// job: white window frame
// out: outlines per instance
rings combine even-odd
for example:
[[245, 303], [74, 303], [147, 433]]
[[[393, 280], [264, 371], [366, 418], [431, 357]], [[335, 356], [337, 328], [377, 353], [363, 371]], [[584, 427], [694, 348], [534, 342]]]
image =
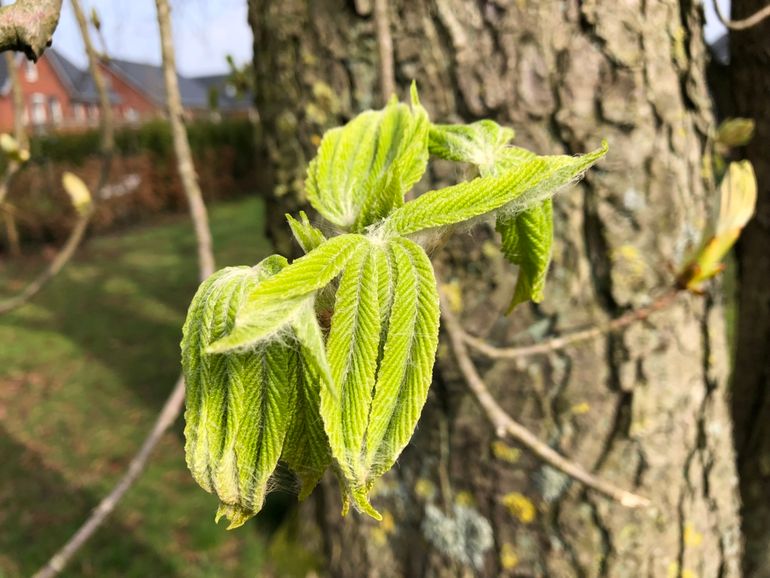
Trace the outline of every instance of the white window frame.
[[38, 81], [39, 74], [36, 63], [29, 60], [25, 60], [25, 78], [28, 82], [33, 83]]
[[33, 93], [30, 98], [31, 108], [30, 112], [31, 116], [31, 123], [34, 125], [44, 125], [47, 121], [47, 99], [45, 95], [41, 93]]

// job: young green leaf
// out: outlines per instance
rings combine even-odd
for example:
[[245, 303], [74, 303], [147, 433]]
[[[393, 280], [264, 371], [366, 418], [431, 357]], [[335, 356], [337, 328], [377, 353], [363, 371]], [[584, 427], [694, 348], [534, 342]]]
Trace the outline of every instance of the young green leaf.
[[506, 171], [498, 176], [479, 177], [471, 181], [426, 193], [393, 212], [384, 224], [386, 233], [408, 235], [427, 229], [457, 224], [498, 210], [513, 211], [523, 210], [551, 196], [558, 188], [570, 183], [606, 154], [607, 146], [605, 142], [599, 150], [578, 157], [564, 156], [537, 156], [517, 164], [515, 169]]
[[380, 111], [367, 111], [358, 115], [345, 126], [328, 131], [324, 136], [315, 159], [309, 164], [306, 185], [308, 200], [328, 221], [342, 228], [360, 232], [367, 226], [387, 215], [393, 208], [402, 205], [404, 194], [419, 180], [426, 169], [428, 157], [428, 133], [429, 123], [424, 109], [416, 101], [411, 110], [408, 106], [393, 101]]
[[331, 454], [320, 413], [320, 398], [322, 389], [327, 388], [334, 394], [334, 390], [324, 348], [323, 337], [311, 304], [298, 318], [293, 327], [299, 346], [296, 356], [296, 366], [297, 394], [293, 417], [286, 438], [281, 458], [297, 476], [300, 482], [299, 500], [303, 500], [310, 494], [331, 462]]
[[364, 486], [365, 476], [362, 460], [364, 439], [377, 367], [381, 324], [378, 296], [377, 266], [370, 247], [364, 246], [359, 249], [351, 259], [342, 275], [337, 292], [334, 312], [327, 344], [327, 354], [333, 380], [339, 392], [338, 397], [321, 390], [321, 411], [332, 452], [357, 505], [364, 511], [378, 517], [366, 500], [360, 500], [358, 495], [351, 490]]
[[515, 134], [512, 128], [503, 127], [491, 120], [483, 120], [465, 125], [430, 125], [429, 146], [430, 154], [446, 160], [471, 163], [477, 166], [483, 174], [485, 168], [494, 166], [504, 150]]
[[368, 490], [378, 477], [391, 468], [414, 432], [432, 380], [432, 373], [438, 341], [439, 317], [439, 301], [433, 267], [423, 249], [408, 239], [396, 238], [389, 242], [390, 259], [395, 269], [393, 295], [383, 353], [378, 372], [366, 436], [366, 452], [365, 457], [367, 474], [366, 485]]
[[300, 220], [296, 220], [290, 214], [285, 215], [294, 236], [298, 243], [306, 254], [320, 246], [327, 239], [322, 232], [311, 224], [305, 212], [299, 211]]
[[514, 293], [508, 312], [511, 312], [516, 305], [528, 300], [538, 303], [542, 301], [547, 271], [550, 264], [553, 234], [552, 199], [549, 198], [521, 213], [510, 215], [502, 215], [497, 219], [496, 229], [502, 236], [502, 252], [510, 262], [519, 266], [519, 270]]
[[277, 464], [289, 423], [292, 400], [296, 394], [289, 363], [290, 352], [283, 344], [275, 343], [245, 354], [209, 355], [205, 353], [207, 345], [229, 331], [234, 322], [236, 312], [246, 292], [259, 284], [276, 264], [273, 259], [264, 266], [227, 268], [216, 273], [202, 284], [193, 300], [183, 329], [182, 362], [187, 391], [185, 419], [186, 454], [188, 466], [197, 482], [206, 490], [217, 494], [222, 503], [216, 517], [228, 516], [231, 528], [239, 526], [261, 509], [269, 479]]
[[246, 349], [260, 342], [276, 336], [286, 329], [304, 309], [306, 301], [314, 299], [316, 291], [323, 288], [339, 274], [352, 254], [360, 245], [369, 243], [365, 236], [353, 234], [333, 237], [248, 292], [237, 315], [235, 324], [229, 334], [211, 344], [207, 350], [212, 354]]

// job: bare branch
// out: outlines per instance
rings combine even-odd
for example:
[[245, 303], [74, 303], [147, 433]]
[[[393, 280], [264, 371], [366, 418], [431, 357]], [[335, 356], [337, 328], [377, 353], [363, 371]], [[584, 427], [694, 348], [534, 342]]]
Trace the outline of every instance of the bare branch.
[[0, 8], [0, 51], [12, 50], [24, 52], [28, 59], [35, 61], [42, 55], [46, 47], [50, 46], [53, 34], [58, 24], [61, 8], [62, 0], [17, 0], [13, 5]]
[[719, 0], [713, 0], [713, 4], [718, 18], [723, 25], [730, 30], [741, 31], [754, 27], [770, 16], [770, 5], [764, 7], [745, 19], [737, 20], [730, 20], [723, 13], [718, 1]]
[[461, 327], [442, 294], [441, 299], [441, 312], [443, 323], [459, 368], [468, 386], [493, 428], [496, 436], [500, 438], [511, 438], [522, 444], [543, 461], [592, 489], [618, 502], [625, 507], [634, 508], [646, 507], [650, 505], [650, 501], [644, 497], [628, 492], [594, 476], [578, 464], [567, 459], [540, 440], [530, 431], [507, 414], [497, 402], [478, 373], [466, 347]]
[[[14, 119], [14, 135], [20, 150], [24, 150], [28, 149], [29, 144], [23, 121], [24, 99], [17, 68], [15, 55], [11, 52], [7, 52], [2, 56], [5, 58], [12, 95], [12, 104]], [[22, 162], [15, 160], [9, 160], [6, 170], [0, 182], [0, 206], [4, 201], [13, 179], [22, 166]], [[11, 214], [7, 219], [14, 219]]]
[[76, 252], [84, 236], [93, 211], [93, 209], [89, 209], [86, 213], [80, 215], [66, 243], [47, 268], [18, 294], [0, 303], [0, 315], [6, 314], [26, 303], [41, 291], [66, 265]]
[[374, 0], [374, 4], [373, 8], [380, 67], [380, 86], [383, 103], [387, 103], [388, 99], [395, 93], [395, 80], [393, 46], [392, 37], [390, 31], [390, 19], [388, 9], [388, 0]]
[[533, 345], [514, 347], [496, 347], [481, 339], [471, 335], [462, 330], [462, 338], [467, 344], [480, 353], [492, 359], [515, 359], [551, 353], [587, 340], [595, 339], [609, 333], [618, 331], [632, 324], [646, 320], [651, 314], [665, 309], [673, 303], [681, 291], [675, 287], [662, 294], [649, 305], [638, 309], [632, 310], [612, 320], [581, 330], [570, 332]]
[[[111, 158], [114, 150], [114, 130], [113, 113], [107, 86], [99, 64], [100, 58], [95, 49], [88, 28], [88, 22], [81, 6], [79, 0], [70, 0], [79, 27], [89, 63], [89, 69], [99, 96], [102, 125], [101, 146], [102, 154]], [[105, 182], [98, 188], [97, 193], [104, 186]]]
[[[87, 24], [78, 0], [71, 0], [89, 60], [89, 66], [100, 100], [101, 147], [102, 164], [98, 182], [94, 191], [96, 197], [108, 182], [114, 151], [114, 124], [110, 100], [104, 79], [98, 64], [98, 60], [89, 35]], [[79, 216], [78, 220], [65, 245], [48, 267], [18, 295], [0, 303], [0, 315], [8, 313], [26, 303], [41, 291], [64, 267], [74, 255], [83, 239], [94, 210], [93, 204], [86, 212]], [[10, 180], [11, 175], [0, 182], [0, 196], [7, 188], [6, 180]], [[23, 133], [23, 128], [16, 127], [17, 134]], [[15, 122], [21, 121], [20, 115], [15, 115]], [[15, 92], [13, 104], [18, 105]], [[26, 134], [22, 139], [26, 143]], [[15, 71], [15, 65], [11, 68]]]
[[[206, 209], [200, 189], [198, 185], [186, 132], [182, 119], [183, 113], [175, 68], [175, 63], [169, 11], [167, 0], [156, 0], [163, 55], [163, 64], [169, 112], [179, 172], [188, 202], [196, 236], [199, 260], [200, 278], [205, 279], [213, 273], [215, 268], [211, 236]], [[52, 578], [59, 574], [71, 559], [107, 519], [125, 494], [139, 477], [145, 468], [150, 456], [164, 434], [178, 417], [184, 402], [185, 384], [181, 375], [159, 415], [152, 430], [131, 462], [127, 471], [108, 496], [104, 498], [86, 521], [70, 539], [33, 578]]]
[[61, 549], [35, 574], [32, 578], [53, 578], [63, 570], [71, 559], [104, 522], [113, 511], [128, 490], [139, 477], [143, 471], [151, 454], [163, 435], [171, 426], [179, 415], [184, 399], [184, 379], [180, 377], [158, 416], [152, 430], [145, 440], [140, 449], [130, 463], [127, 471], [108, 496], [103, 499], [87, 520]]
[[178, 83], [172, 34], [169, 4], [167, 0], [156, 0], [159, 26], [160, 30], [164, 77], [168, 110], [179, 173], [187, 199], [198, 243], [198, 255], [201, 281], [212, 275], [215, 269], [210, 228], [208, 222], [208, 216], [196, 175], [186, 129], [183, 121], [184, 115]]

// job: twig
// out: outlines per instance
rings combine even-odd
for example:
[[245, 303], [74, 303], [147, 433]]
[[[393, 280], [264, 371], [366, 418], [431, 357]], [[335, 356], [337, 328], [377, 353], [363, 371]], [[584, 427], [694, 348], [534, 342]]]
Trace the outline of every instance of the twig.
[[[12, 97], [12, 104], [14, 123], [14, 135], [20, 151], [28, 149], [28, 140], [23, 121], [24, 99], [23, 93], [19, 79], [15, 55], [11, 52], [5, 52], [4, 56], [10, 84]], [[10, 160], [0, 183], [0, 205], [2, 205], [8, 193], [11, 183], [17, 172], [21, 169], [22, 163], [17, 160]], [[12, 215], [6, 218], [13, 219]]]
[[[114, 149], [114, 130], [113, 113], [107, 86], [99, 64], [100, 58], [95, 49], [89, 33], [87, 19], [78, 0], [70, 0], [79, 27], [86, 52], [88, 57], [89, 69], [99, 96], [102, 119], [101, 149], [103, 154], [107, 152], [111, 158]], [[95, 190], [100, 191], [101, 186]]]
[[0, 8], [0, 51], [11, 50], [24, 52], [28, 59], [35, 61], [42, 55], [46, 47], [50, 45], [52, 36], [58, 24], [62, 4], [62, 0], [17, 0], [14, 4]]
[[748, 17], [740, 20], [732, 20], [726, 17], [722, 11], [718, 0], [713, 0], [714, 8], [718, 18], [723, 25], [730, 30], [739, 31], [745, 30], [754, 27], [770, 16], [770, 5], [764, 7]]
[[178, 83], [168, 0], [156, 0], [156, 4], [160, 31], [165, 85], [169, 118], [171, 126], [175, 153], [177, 158], [178, 170], [186, 196], [198, 243], [198, 253], [201, 281], [210, 276], [215, 270], [210, 228], [208, 222], [208, 217], [201, 190], [198, 183], [186, 130], [183, 120], [184, 115]]
[[104, 522], [114, 510], [124, 495], [142, 473], [150, 456], [163, 435], [175, 421], [178, 416], [184, 400], [184, 379], [180, 377], [158, 416], [152, 429], [138, 452], [131, 461], [125, 474], [109, 494], [100, 503], [87, 520], [58, 552], [32, 578], [53, 578], [63, 570], [71, 559]]
[[[104, 79], [98, 65], [98, 58], [91, 42], [86, 20], [78, 1], [71, 0], [88, 57], [90, 70], [100, 99], [101, 142], [100, 150], [102, 158], [102, 163], [98, 183], [93, 192], [97, 195], [104, 188], [109, 178], [114, 152], [114, 124], [109, 96]], [[80, 216], [65, 245], [48, 267], [18, 295], [0, 303], [0, 315], [8, 313], [26, 303], [41, 291], [64, 267], [74, 255], [85, 236], [89, 222], [94, 213], [93, 198], [91, 207]]]
[[673, 303], [681, 291], [676, 288], [672, 288], [662, 294], [649, 305], [638, 309], [632, 310], [610, 321], [596, 325], [586, 329], [567, 333], [536, 344], [516, 347], [496, 347], [477, 337], [470, 335], [461, 329], [463, 341], [480, 353], [492, 359], [515, 359], [551, 353], [587, 340], [595, 339], [605, 334], [618, 331], [634, 323], [646, 320], [652, 314], [667, 308]]
[[0, 302], [0, 315], [6, 314], [26, 303], [41, 291], [49, 281], [59, 273], [75, 253], [83, 238], [90, 220], [92, 209], [80, 216], [77, 222], [64, 246], [46, 269], [20, 292], [7, 300]]
[[395, 93], [395, 80], [393, 46], [392, 38], [390, 30], [390, 20], [388, 10], [388, 0], [374, 0], [374, 4], [373, 8], [380, 67], [380, 86], [383, 103], [387, 103], [388, 99]]
[[441, 307], [443, 323], [459, 368], [471, 392], [475, 397], [493, 428], [496, 436], [500, 438], [511, 438], [521, 443], [543, 461], [592, 489], [618, 502], [625, 507], [636, 508], [650, 506], [650, 501], [644, 497], [628, 492], [594, 476], [579, 465], [564, 457], [540, 440], [530, 431], [507, 414], [497, 402], [478, 373], [468, 352], [463, 336], [462, 328], [442, 295], [441, 300]]
[[[196, 235], [201, 279], [205, 279], [214, 272], [215, 265], [206, 210], [195, 176], [187, 135], [182, 122], [182, 109], [175, 69], [169, 12], [167, 0], [156, 0], [163, 53], [163, 64], [169, 110], [174, 138], [174, 147], [182, 183], [190, 206], [190, 213]], [[184, 400], [184, 379], [180, 377], [160, 413], [153, 428], [145, 440], [136, 456], [131, 460], [128, 470], [108, 496], [104, 498], [81, 527], [33, 578], [52, 578], [62, 571], [69, 561], [101, 526], [143, 471], [150, 456], [165, 432], [170, 428], [180, 413]]]

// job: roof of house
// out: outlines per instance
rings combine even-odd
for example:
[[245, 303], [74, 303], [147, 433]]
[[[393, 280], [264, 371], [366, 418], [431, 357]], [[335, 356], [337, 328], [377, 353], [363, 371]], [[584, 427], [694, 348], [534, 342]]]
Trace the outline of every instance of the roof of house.
[[230, 75], [224, 74], [212, 75], [196, 77], [192, 79], [203, 86], [207, 92], [207, 97], [215, 91], [217, 96], [217, 108], [221, 110], [234, 111], [246, 111], [251, 107], [254, 99], [253, 95], [250, 91], [244, 92], [238, 92], [235, 87], [230, 82]]
[[[55, 49], [49, 48], [44, 55], [50, 63], [65, 86], [73, 101], [88, 103], [98, 103], [99, 99], [99, 94], [92, 76], [89, 71], [80, 69], [74, 64]], [[113, 91], [109, 91], [110, 100], [113, 104], [121, 102], [120, 96]]]
[[[217, 90], [218, 109], [232, 111], [247, 110], [253, 99], [252, 94], [236, 94], [228, 83], [228, 75], [222, 74], [194, 78], [177, 75], [183, 107], [190, 109], [208, 109], [210, 105], [210, 92]], [[164, 107], [166, 102], [166, 93], [162, 66], [135, 62], [121, 59], [111, 58], [104, 63], [107, 67], [149, 98], [157, 107]], [[74, 102], [91, 103], [98, 103], [99, 98], [94, 81], [89, 71], [80, 69], [60, 52], [50, 47], [44, 55]], [[0, 59], [0, 85], [3, 95], [8, 89], [8, 71], [5, 59]], [[122, 101], [120, 95], [111, 90], [110, 99], [114, 104]]]
[[[85, 103], [98, 103], [99, 95], [92, 77], [88, 71], [81, 70], [61, 53], [52, 48], [48, 48], [43, 57], [48, 61], [73, 101]], [[0, 83], [1, 91], [4, 95], [9, 89], [9, 79], [7, 63], [5, 59], [0, 59]], [[121, 100], [119, 95], [110, 90], [110, 101], [118, 104]], [[18, 54], [17, 58], [24, 58]]]
[[[113, 71], [121, 76], [136, 88], [144, 93], [159, 107], [165, 106], [166, 96], [164, 77], [162, 68], [157, 65], [133, 62], [120, 59], [111, 58], [107, 64]], [[177, 74], [183, 108], [208, 108], [208, 93], [206, 87], [192, 79]]]

